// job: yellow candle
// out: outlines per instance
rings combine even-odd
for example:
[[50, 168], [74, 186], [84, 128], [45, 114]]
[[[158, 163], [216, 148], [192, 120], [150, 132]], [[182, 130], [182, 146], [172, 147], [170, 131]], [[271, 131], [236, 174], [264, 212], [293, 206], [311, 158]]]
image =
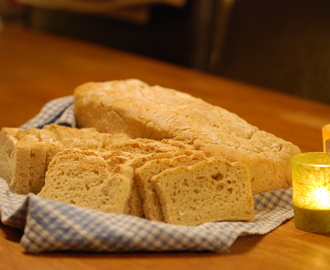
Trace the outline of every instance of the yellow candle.
[[[327, 141], [330, 140], [330, 124], [323, 126], [322, 130], [323, 144], [323, 151], [325, 152], [330, 152], [330, 149], [327, 151], [327, 145]], [[329, 145], [330, 145], [329, 141], [328, 144]], [[328, 147], [329, 149], [330, 147]]]
[[295, 226], [300, 229], [313, 232], [330, 232], [330, 153], [322, 152], [317, 152], [313, 153], [303, 153], [292, 157], [292, 176], [293, 192], [294, 216]]

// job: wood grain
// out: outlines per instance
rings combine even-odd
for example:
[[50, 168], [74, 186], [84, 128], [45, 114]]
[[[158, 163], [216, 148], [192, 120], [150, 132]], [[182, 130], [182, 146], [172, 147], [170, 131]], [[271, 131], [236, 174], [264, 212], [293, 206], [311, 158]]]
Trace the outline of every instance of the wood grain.
[[[7, 126], [18, 127], [37, 114], [45, 103], [54, 98], [71, 95], [76, 86], [89, 81], [104, 81], [117, 79], [138, 78], [150, 84], [157, 84], [186, 92], [233, 112], [260, 128], [292, 142], [300, 147], [303, 152], [312, 151], [322, 151], [321, 127], [330, 122], [330, 106], [242, 83], [124, 52], [91, 44], [26, 29], [20, 25], [6, 24], [0, 36], [0, 128]], [[269, 269], [325, 269], [330, 266], [329, 234], [312, 234], [295, 229], [292, 219], [265, 236], [252, 236], [240, 237], [227, 252], [219, 254], [204, 252], [186, 252], [105, 254], [58, 252], [35, 255], [27, 254], [18, 242], [23, 232], [0, 224], [0, 269], [59, 269], [63, 270], [75, 268], [83, 269], [169, 269], [248, 269], [260, 269], [265, 267]]]

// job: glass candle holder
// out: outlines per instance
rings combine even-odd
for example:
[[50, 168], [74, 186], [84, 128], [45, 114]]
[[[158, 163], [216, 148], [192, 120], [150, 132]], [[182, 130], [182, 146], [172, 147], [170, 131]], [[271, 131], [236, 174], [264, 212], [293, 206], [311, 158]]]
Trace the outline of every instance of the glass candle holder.
[[323, 144], [323, 148], [324, 152], [330, 152], [330, 124], [323, 126], [322, 130]]
[[312, 153], [304, 153], [296, 155], [292, 157], [292, 181], [293, 193], [294, 215], [294, 221], [296, 228], [306, 231], [320, 233], [330, 232], [330, 153], [322, 152], [316, 152]]

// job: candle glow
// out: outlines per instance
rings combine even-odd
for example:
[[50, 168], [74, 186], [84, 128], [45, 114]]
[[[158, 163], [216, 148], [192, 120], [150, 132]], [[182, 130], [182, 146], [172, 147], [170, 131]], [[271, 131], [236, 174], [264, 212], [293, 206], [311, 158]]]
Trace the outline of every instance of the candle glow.
[[326, 187], [318, 187], [313, 191], [307, 194], [306, 193], [306, 197], [303, 197], [302, 200], [302, 204], [306, 206], [306, 208], [315, 209], [330, 209], [330, 193], [328, 188]]
[[306, 231], [319, 232], [330, 232], [330, 153], [322, 152], [317, 152], [315, 153], [305, 153], [297, 155], [292, 158], [292, 171], [293, 193], [293, 199], [295, 215], [295, 223], [296, 227]]

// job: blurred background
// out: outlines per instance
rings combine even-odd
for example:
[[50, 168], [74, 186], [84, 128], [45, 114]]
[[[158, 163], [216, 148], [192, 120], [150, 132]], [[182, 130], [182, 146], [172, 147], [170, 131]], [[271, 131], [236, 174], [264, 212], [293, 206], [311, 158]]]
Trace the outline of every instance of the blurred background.
[[57, 34], [139, 54], [233, 79], [323, 102], [330, 103], [330, 0], [124, 0], [0, 0], [0, 16], [4, 23], [9, 22], [21, 23], [30, 28]]

